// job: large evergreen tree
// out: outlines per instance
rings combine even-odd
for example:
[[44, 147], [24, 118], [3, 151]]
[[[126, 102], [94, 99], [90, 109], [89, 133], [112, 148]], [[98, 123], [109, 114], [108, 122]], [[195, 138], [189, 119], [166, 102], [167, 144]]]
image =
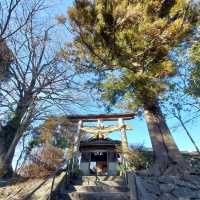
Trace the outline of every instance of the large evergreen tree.
[[118, 102], [126, 103], [130, 109], [142, 109], [148, 126], [155, 157], [155, 165], [150, 171], [155, 174], [178, 174], [188, 170], [188, 165], [183, 159], [172, 137], [163, 115], [159, 104], [159, 100], [163, 93], [169, 89], [168, 78], [176, 74], [176, 66], [168, 57], [169, 51], [179, 43], [189, 32], [192, 26], [196, 21], [197, 16], [192, 15], [188, 6], [185, 1], [181, 0], [98, 0], [94, 1], [88, 0], [76, 0], [74, 4], [68, 11], [70, 22], [72, 32], [75, 36], [72, 44], [68, 45], [68, 49], [66, 55], [70, 57], [72, 61], [96, 70], [101, 72], [106, 71], [105, 79], [98, 85], [101, 89], [101, 94], [103, 98], [112, 104]]
[[190, 50], [190, 57], [193, 65], [192, 65], [191, 69], [191, 73], [189, 79], [189, 84], [187, 90], [187, 92], [195, 98], [199, 98], [200, 96], [200, 64], [200, 42], [196, 42], [192, 47]]

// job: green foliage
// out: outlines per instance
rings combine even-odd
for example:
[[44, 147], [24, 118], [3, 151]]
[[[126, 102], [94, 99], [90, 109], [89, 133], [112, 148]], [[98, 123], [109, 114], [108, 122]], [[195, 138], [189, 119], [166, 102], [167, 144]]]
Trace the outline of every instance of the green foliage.
[[[188, 33], [191, 28], [197, 21], [189, 10], [185, 1], [181, 0], [162, 1], [158, 0], [140, 0], [136, 1], [120, 0], [113, 1], [103, 0], [96, 0], [94, 4], [86, 0], [77, 0], [74, 5], [68, 11], [71, 24], [71, 31], [75, 33], [75, 37], [74, 41], [66, 46], [66, 52], [65, 56], [69, 59], [76, 61], [76, 64], [85, 65], [89, 62], [94, 64], [92, 67], [101, 72], [107, 70], [112, 71], [105, 74], [104, 81], [97, 85], [101, 90], [101, 94], [103, 99], [111, 104], [119, 103], [123, 98], [123, 104], [130, 109], [136, 109], [141, 106], [146, 102], [152, 102], [169, 87], [168, 85], [167, 78], [176, 75], [176, 66], [168, 57], [168, 52], [180, 42]], [[117, 71], [116, 75], [113, 71]]]
[[121, 164], [119, 165], [118, 166], [118, 173], [117, 171], [118, 175], [126, 174], [125, 173], [130, 170], [127, 166], [126, 164]]
[[146, 150], [143, 145], [136, 145], [138, 146], [133, 145], [127, 150], [129, 151], [124, 152], [123, 153], [122, 148], [120, 145], [117, 149], [120, 154], [126, 154], [126, 159], [125, 157], [126, 164], [123, 164], [123, 163], [119, 165], [119, 171], [123, 173], [129, 170], [137, 170], [135, 171], [146, 169], [150, 167], [152, 165], [153, 161], [153, 153]]
[[83, 173], [77, 166], [73, 172], [73, 178], [75, 178], [83, 176]]
[[152, 164], [153, 162], [153, 158], [151, 153], [146, 151], [143, 146], [140, 146], [136, 147], [132, 146], [128, 153], [129, 167], [134, 170], [141, 170], [149, 168]]
[[200, 43], [195, 43], [190, 50], [190, 55], [192, 63], [193, 63], [193, 67], [192, 67], [190, 76], [189, 81], [189, 87], [187, 88], [187, 92], [191, 95], [195, 96], [196, 97], [200, 97]]

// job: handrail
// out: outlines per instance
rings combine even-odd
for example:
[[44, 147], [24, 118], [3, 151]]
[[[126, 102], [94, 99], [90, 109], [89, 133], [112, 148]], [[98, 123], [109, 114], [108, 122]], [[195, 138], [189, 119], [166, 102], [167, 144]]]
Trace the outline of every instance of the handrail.
[[[63, 169], [65, 168], [66, 172], [65, 178], [69, 178], [68, 181], [69, 179], [69, 183], [70, 181], [70, 177], [72, 170], [70, 167], [71, 165], [71, 160], [67, 160], [64, 164], [64, 165], [60, 167]], [[55, 180], [57, 174], [56, 173], [53, 177], [51, 188], [49, 196], [49, 200], [53, 199], [52, 196], [54, 186]]]

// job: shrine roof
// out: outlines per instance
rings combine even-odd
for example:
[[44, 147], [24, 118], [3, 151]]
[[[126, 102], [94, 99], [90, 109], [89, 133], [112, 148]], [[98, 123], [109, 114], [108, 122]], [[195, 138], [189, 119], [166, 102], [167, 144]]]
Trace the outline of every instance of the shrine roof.
[[71, 121], [77, 121], [81, 120], [85, 122], [92, 121], [96, 121], [100, 119], [100, 120], [109, 121], [114, 121], [120, 118], [123, 118], [125, 120], [129, 120], [134, 118], [135, 117], [135, 113], [112, 113], [108, 114], [102, 114], [94, 115], [96, 114], [80, 115], [69, 115], [65, 117]]
[[83, 141], [80, 142], [80, 146], [85, 146], [89, 145], [87, 146], [94, 145], [120, 145], [121, 143], [121, 141], [117, 140], [113, 140], [109, 138], [102, 139], [90, 138], [89, 140]]

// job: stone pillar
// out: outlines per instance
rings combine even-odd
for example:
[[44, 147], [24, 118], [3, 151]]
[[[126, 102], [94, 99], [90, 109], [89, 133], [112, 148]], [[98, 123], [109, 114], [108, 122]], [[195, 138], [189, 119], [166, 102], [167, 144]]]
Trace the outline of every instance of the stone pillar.
[[102, 127], [103, 125], [103, 121], [100, 119], [98, 119], [97, 123], [97, 127]]
[[81, 128], [83, 124], [82, 120], [81, 119], [78, 123], [77, 133], [76, 133], [74, 141], [73, 155], [74, 159], [73, 157], [74, 162], [73, 160], [73, 165], [76, 164], [78, 165], [78, 160], [79, 150], [80, 142], [81, 132]]
[[[97, 127], [100, 128], [101, 128], [105, 125], [103, 125], [103, 121], [100, 119], [98, 119], [97, 123]], [[99, 133], [97, 137], [100, 139], [104, 138], [104, 135]]]
[[127, 172], [128, 186], [128, 187], [130, 191], [130, 200], [137, 200], [137, 190], [135, 178], [135, 174], [131, 172]]
[[[124, 161], [127, 159], [128, 143], [127, 135], [126, 132], [126, 128], [124, 122], [124, 121], [121, 117], [120, 119], [119, 117], [118, 122], [120, 128], [121, 134], [122, 150], [123, 156], [123, 161], [121, 162], [126, 163], [126, 161]], [[125, 160], [124, 159], [125, 158]]]

